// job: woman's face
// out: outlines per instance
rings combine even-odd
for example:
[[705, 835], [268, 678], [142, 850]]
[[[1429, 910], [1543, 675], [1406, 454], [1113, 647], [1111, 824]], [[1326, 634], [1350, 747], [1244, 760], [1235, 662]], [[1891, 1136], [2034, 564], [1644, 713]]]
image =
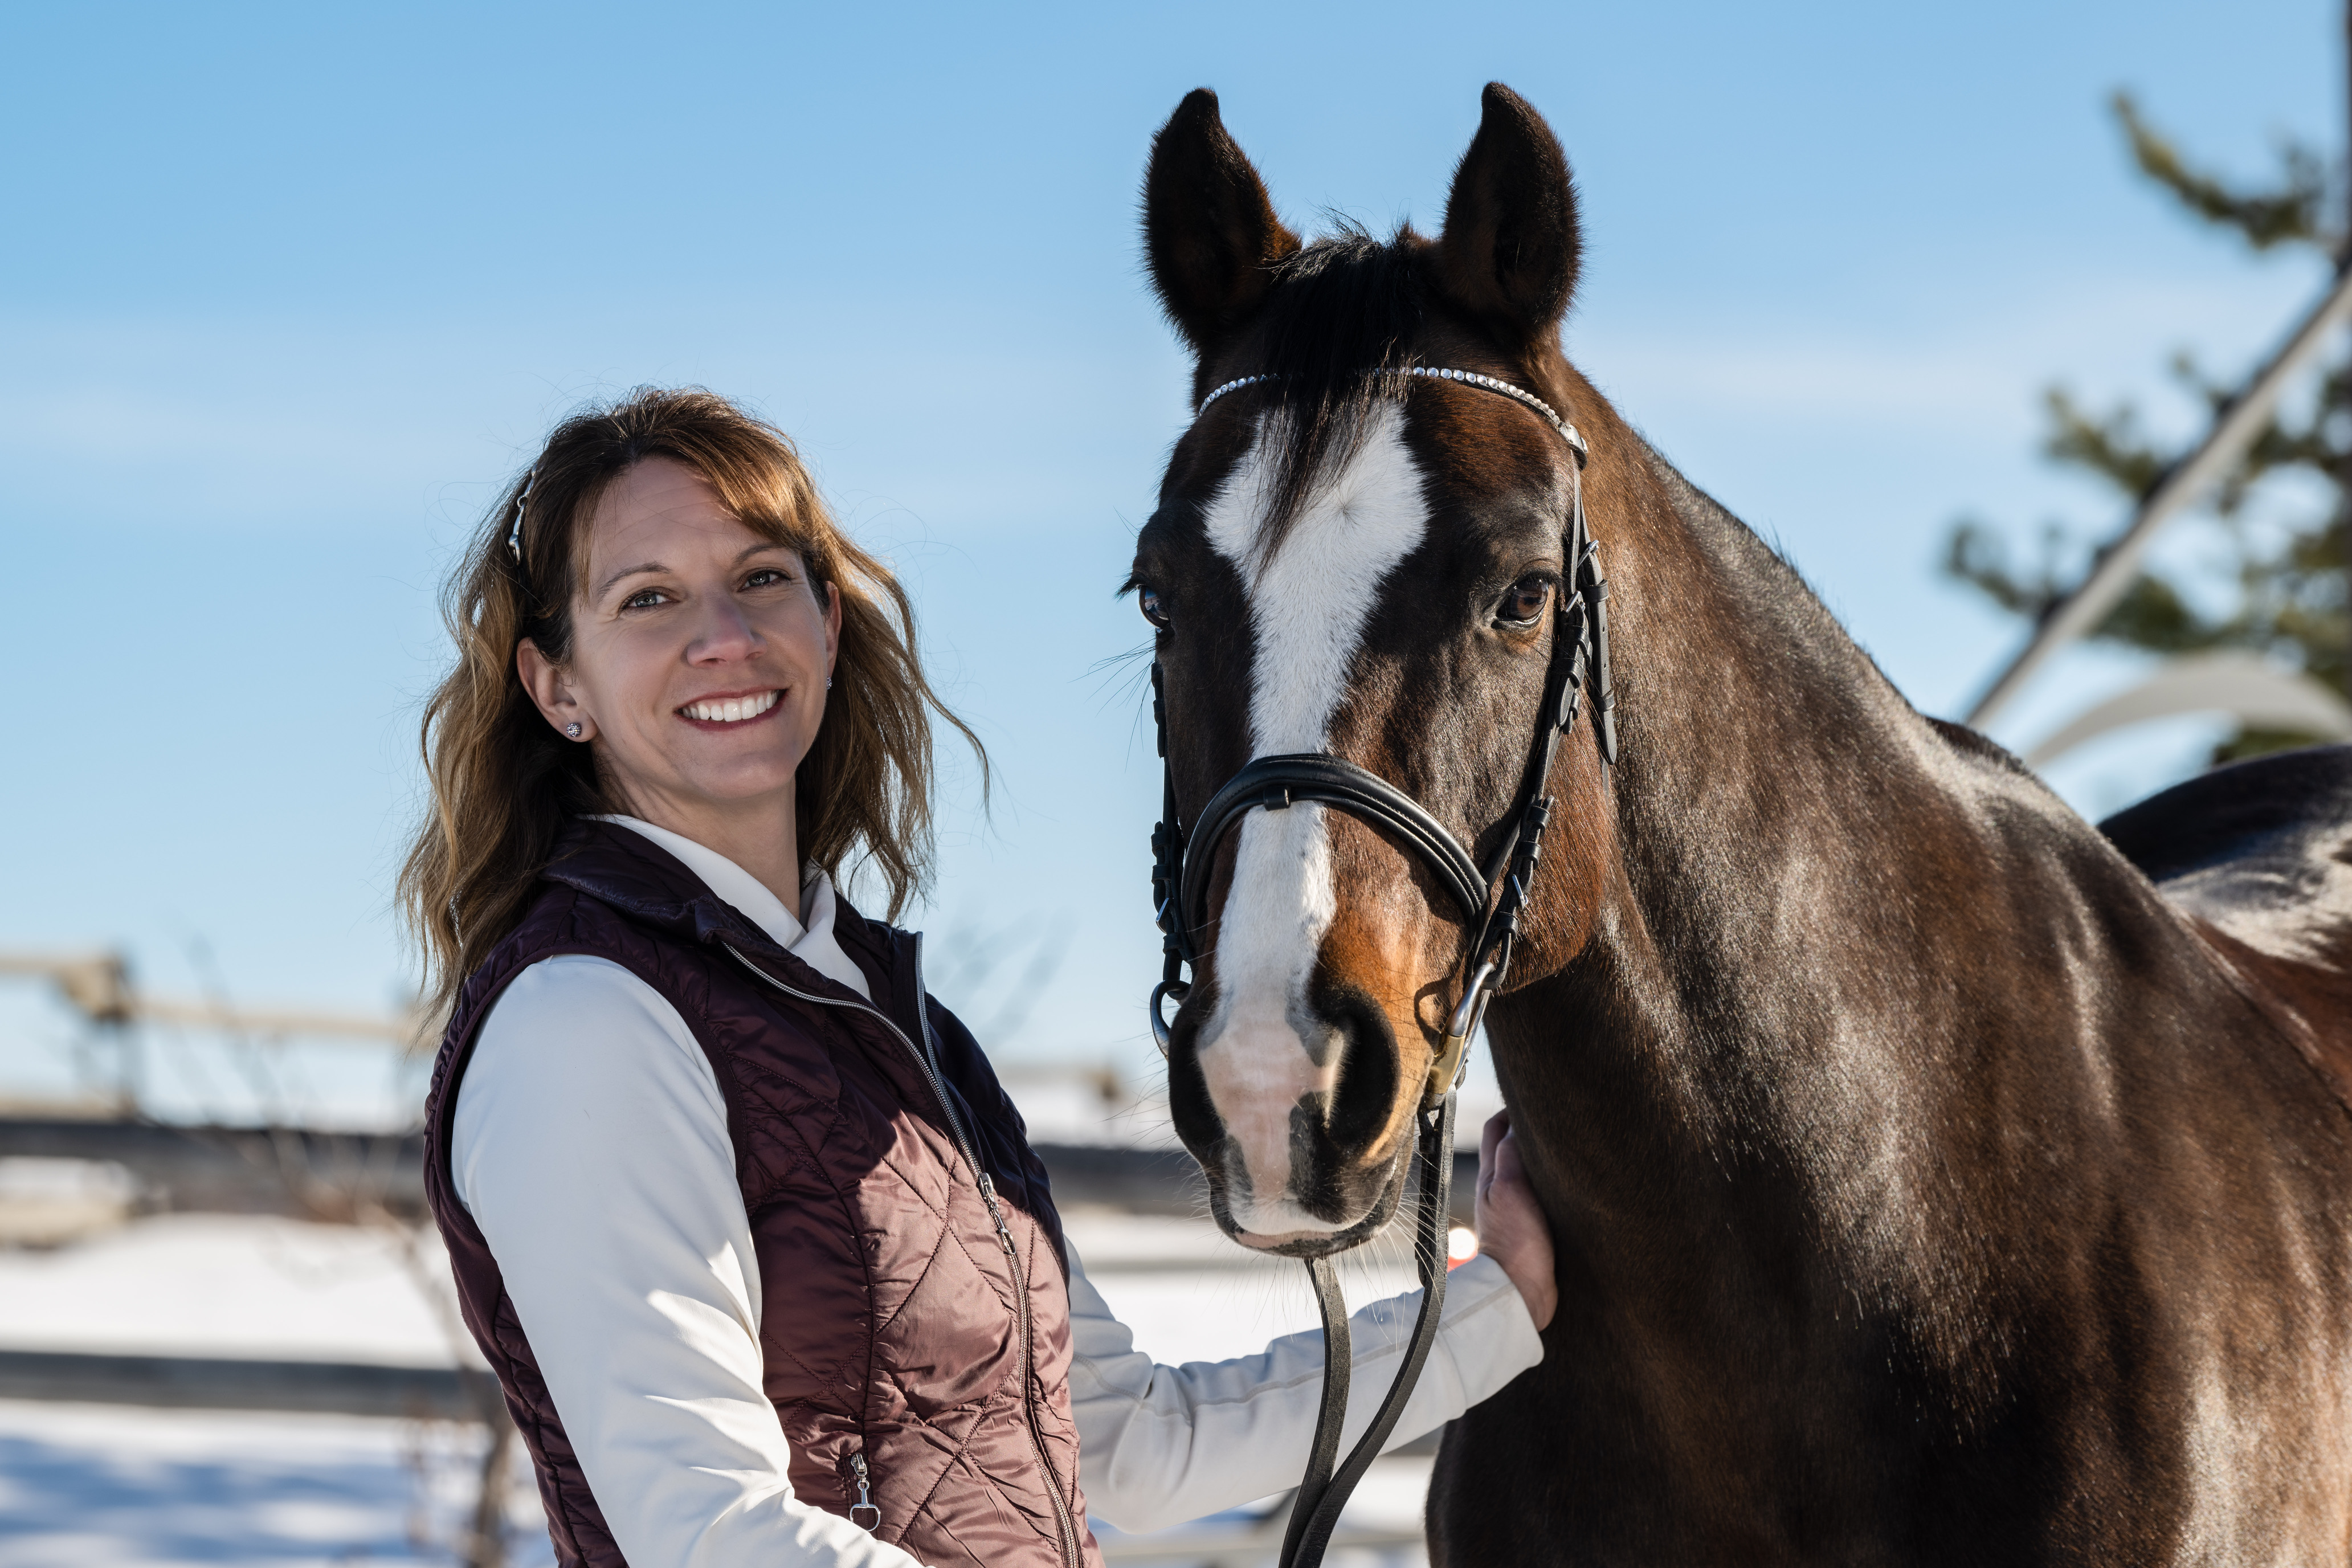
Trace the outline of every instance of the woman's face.
[[518, 653], [520, 673], [545, 716], [560, 730], [578, 722], [581, 741], [595, 745], [606, 784], [631, 814], [678, 828], [770, 805], [791, 810], [794, 773], [818, 732], [837, 646], [840, 605], [832, 584], [811, 584], [798, 552], [763, 539], [730, 514], [708, 481], [676, 459], [642, 459], [608, 486], [586, 523], [586, 564], [572, 607], [575, 626], [569, 664], [554, 667], [526, 639]]

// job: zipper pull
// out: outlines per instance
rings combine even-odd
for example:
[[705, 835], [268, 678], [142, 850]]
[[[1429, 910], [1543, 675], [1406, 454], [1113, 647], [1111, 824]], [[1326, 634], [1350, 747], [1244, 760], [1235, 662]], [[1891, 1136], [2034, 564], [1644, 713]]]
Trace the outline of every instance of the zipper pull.
[[[848, 1457], [849, 1463], [855, 1475], [858, 1499], [850, 1510], [850, 1520], [871, 1534], [877, 1529], [880, 1520], [880, 1509], [870, 1502], [870, 1478], [867, 1462], [862, 1452], [852, 1452]], [[860, 1521], [860, 1512], [870, 1514], [870, 1521]]]
[[1009, 1258], [1017, 1261], [1019, 1254], [1000, 1205], [992, 1177], [984, 1171], [978, 1174], [977, 1184], [992, 1219], [1002, 1248]]

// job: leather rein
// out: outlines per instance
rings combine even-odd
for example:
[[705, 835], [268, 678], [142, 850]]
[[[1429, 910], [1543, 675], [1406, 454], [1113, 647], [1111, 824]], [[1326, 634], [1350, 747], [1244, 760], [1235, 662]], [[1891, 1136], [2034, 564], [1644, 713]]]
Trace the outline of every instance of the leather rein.
[[[1321, 1405], [1307, 1468], [1293, 1503], [1280, 1560], [1281, 1568], [1318, 1568], [1346, 1501], [1396, 1425], [1435, 1341], [1444, 1296], [1456, 1095], [1470, 1041], [1509, 971], [1521, 916], [1555, 802], [1545, 791], [1561, 737], [1575, 724], [1588, 684], [1592, 689], [1592, 730], [1605, 768], [1617, 755], [1607, 626], [1608, 584], [1584, 513], [1581, 481], [1589, 447], [1575, 428], [1542, 400], [1515, 384], [1476, 373], [1414, 366], [1402, 374], [1454, 381], [1510, 397], [1544, 417], [1570, 448], [1570, 510], [1564, 534], [1566, 570], [1557, 595], [1545, 693], [1507, 831], [1483, 867], [1451, 831], [1402, 790], [1360, 766], [1326, 752], [1283, 753], [1255, 758], [1225, 782], [1187, 829], [1179, 815], [1169, 749], [1163, 672], [1156, 655], [1151, 668], [1153, 714], [1163, 770], [1163, 816], [1153, 831], [1152, 898], [1163, 943], [1163, 975], [1150, 998], [1150, 1026], [1164, 1057], [1171, 1046], [1163, 1001], [1183, 1003], [1192, 991], [1182, 971], [1197, 963], [1192, 933], [1206, 928], [1212, 868], [1223, 840], [1252, 809], [1281, 810], [1303, 800], [1339, 809], [1372, 826], [1431, 871], [1475, 933], [1462, 959], [1463, 990], [1430, 1068], [1417, 1113], [1415, 1250], [1423, 1297], [1402, 1364], [1370, 1426], [1342, 1462], [1337, 1456], [1349, 1394], [1352, 1349], [1348, 1312], [1329, 1256], [1307, 1260], [1325, 1332], [1326, 1360]], [[1228, 391], [1276, 379], [1260, 374], [1225, 383], [1204, 397], [1194, 417]]]

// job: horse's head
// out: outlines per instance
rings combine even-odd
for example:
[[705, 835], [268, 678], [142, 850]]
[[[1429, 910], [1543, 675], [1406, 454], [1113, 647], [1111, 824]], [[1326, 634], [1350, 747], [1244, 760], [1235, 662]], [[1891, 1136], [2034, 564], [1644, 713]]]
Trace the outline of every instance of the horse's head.
[[[1577, 474], [1569, 437], [1525, 399], [1410, 371], [1437, 367], [1490, 377], [1574, 418], [1588, 391], [1561, 357], [1557, 332], [1574, 283], [1580, 241], [1570, 171], [1556, 139], [1528, 104], [1491, 84], [1480, 129], [1455, 174], [1440, 237], [1345, 235], [1305, 245], [1282, 223], [1206, 90], [1189, 95], [1156, 140], [1147, 182], [1145, 227], [1151, 275], [1166, 309], [1196, 353], [1194, 398], [1210, 400], [1171, 454], [1156, 511], [1139, 533], [1131, 584], [1156, 631], [1176, 811], [1186, 824], [1253, 758], [1319, 752], [1351, 763], [1412, 797], [1483, 865], [1501, 851], [1529, 763], [1576, 564], [1567, 557]], [[1435, 860], [1369, 816], [1304, 801], [1283, 809], [1244, 809], [1216, 843], [1193, 842], [1207, 874], [1194, 983], [1169, 1037], [1172, 1110], [1179, 1133], [1207, 1172], [1220, 1224], [1248, 1246], [1310, 1256], [1348, 1247], [1387, 1222], [1402, 1193], [1416, 1112], [1456, 1001], [1473, 923]], [[1549, 897], [1530, 910], [1528, 938], [1557, 960], [1580, 946], [1599, 900], [1604, 780], [1591, 745], [1564, 745], [1546, 785], [1557, 803], [1543, 849]]]

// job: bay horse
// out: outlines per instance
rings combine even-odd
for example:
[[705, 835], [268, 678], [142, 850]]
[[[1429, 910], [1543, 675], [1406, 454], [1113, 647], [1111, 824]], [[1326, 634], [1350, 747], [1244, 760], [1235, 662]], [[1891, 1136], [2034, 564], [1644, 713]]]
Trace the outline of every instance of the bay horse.
[[[2352, 1559], [2352, 755], [2329, 749], [2220, 771], [2091, 827], [1992, 742], [1915, 711], [1771, 548], [1669, 466], [1563, 356], [1559, 331], [1578, 279], [1578, 203], [1560, 144], [1532, 107], [1496, 83], [1453, 181], [1440, 235], [1297, 237], [1203, 90], [1189, 95], [1154, 141], [1145, 188], [1145, 247], [1157, 295], [1194, 353], [1195, 421], [1173, 447], [1129, 582], [1156, 630], [1174, 814], [1190, 821], [1237, 769], [1272, 753], [1327, 753], [1386, 780], [1487, 863], [1518, 787], [1572, 584], [1564, 521], [1580, 496], [1611, 582], [1618, 759], [1578, 738], [1549, 762], [1550, 825], [1486, 1038], [1557, 1247], [1560, 1301], [1540, 1363], [1445, 1433], [1426, 1509], [1435, 1564], [2343, 1563]], [[1171, 1110], [1227, 1232], [1249, 1247], [1309, 1256], [1358, 1243], [1396, 1213], [1423, 1084], [1455, 1004], [1469, 919], [1430, 861], [1363, 816], [1305, 801], [1246, 814], [1213, 847], [1193, 984], [1169, 1028]], [[1591, 449], [1582, 472], [1538, 405], [1571, 419]]]

